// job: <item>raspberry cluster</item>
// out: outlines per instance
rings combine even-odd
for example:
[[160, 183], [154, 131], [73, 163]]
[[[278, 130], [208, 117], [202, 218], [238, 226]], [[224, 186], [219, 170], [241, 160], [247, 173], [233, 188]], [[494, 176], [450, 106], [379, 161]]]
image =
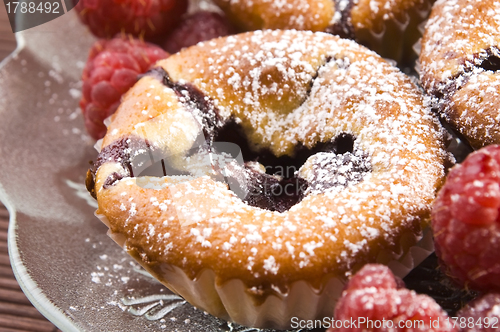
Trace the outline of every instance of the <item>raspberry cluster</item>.
[[179, 22], [181, 17], [187, 11], [188, 1], [182, 0], [80, 0], [75, 7], [79, 14], [80, 19], [88, 26], [94, 35], [101, 38], [111, 38], [119, 33], [123, 33], [150, 38], [162, 35], [167, 32]]
[[469, 155], [462, 164], [457, 165], [450, 171], [445, 184], [439, 193], [434, 205], [432, 213], [432, 224], [435, 240], [436, 253], [442, 262], [447, 274], [456, 280], [461, 285], [483, 291], [500, 290], [500, 225], [499, 211], [500, 205], [500, 146], [493, 145], [484, 148]]
[[224, 18], [216, 13], [202, 11], [183, 18], [188, 6], [188, 1], [182, 0], [80, 0], [75, 7], [82, 22], [86, 24], [94, 35], [104, 39], [95, 43], [91, 50], [82, 76], [83, 86], [83, 96], [80, 102], [87, 130], [94, 139], [102, 138], [107, 131], [102, 121], [115, 112], [120, 102], [121, 97], [136, 81], [138, 75], [147, 71], [153, 63], [169, 55], [159, 47], [144, 42], [143, 38], [164, 46], [173, 53], [202, 41], [230, 34], [233, 30]]
[[[446, 320], [447, 315], [439, 305], [430, 297], [426, 295], [421, 295], [402, 287], [402, 280], [396, 279], [388, 267], [382, 265], [368, 264], [352, 277], [346, 286], [341, 298], [337, 303], [334, 314], [335, 320], [348, 321], [362, 317], [373, 322], [385, 322], [379, 326], [375, 323], [361, 324], [357, 326], [345, 326], [337, 329], [331, 328], [326, 332], [369, 331], [424, 331], [445, 332], [458, 331]], [[419, 324], [407, 324], [415, 321], [419, 321]], [[439, 324], [434, 323], [439, 319]]]
[[139, 74], [144, 73], [158, 60], [168, 57], [167, 53], [157, 46], [138, 40], [122, 36], [109, 40], [101, 40], [95, 43], [90, 51], [88, 60], [84, 68], [82, 76], [83, 84], [83, 94], [80, 104], [84, 116], [86, 129], [93, 138], [98, 139], [103, 137], [106, 132], [106, 128], [103, 121], [115, 112], [119, 105], [121, 97], [137, 80]]
[[192, 46], [200, 42], [220, 37], [229, 35], [233, 33], [233, 29], [222, 15], [214, 12], [201, 11], [186, 17], [170, 34], [167, 38], [164, 44], [164, 48], [170, 53], [175, 53], [186, 47]]

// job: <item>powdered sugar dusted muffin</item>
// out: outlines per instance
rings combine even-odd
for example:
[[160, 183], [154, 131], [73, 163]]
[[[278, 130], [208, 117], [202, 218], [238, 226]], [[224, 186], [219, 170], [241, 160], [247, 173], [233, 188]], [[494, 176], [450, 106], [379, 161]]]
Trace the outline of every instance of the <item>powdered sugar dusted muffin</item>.
[[420, 57], [421, 77], [422, 83], [427, 92], [437, 97], [438, 106], [446, 120], [455, 126], [469, 141], [475, 149], [488, 144], [500, 143], [500, 102], [500, 52], [498, 48], [500, 44], [500, 3], [496, 1], [450, 0], [444, 1], [440, 0], [436, 4], [428, 21], [422, 43], [422, 48]]
[[235, 25], [244, 30], [271, 29], [293, 29], [319, 31], [326, 31], [346, 38], [353, 39], [375, 51], [382, 56], [394, 59], [402, 65], [408, 65], [417, 58], [412, 48], [421, 35], [418, 29], [419, 24], [427, 18], [434, 0], [289, 0], [214, 0], [226, 13]]
[[441, 127], [425, 105], [421, 94], [409, 79], [374, 53], [354, 43], [328, 34], [296, 31], [259, 31], [214, 40], [185, 50], [157, 63], [157, 68], [144, 77], [129, 91], [111, 122], [94, 169], [89, 175], [89, 187], [96, 195], [99, 205], [97, 213], [109, 227], [111, 235], [155, 277], [196, 306], [217, 316], [250, 326], [289, 327], [292, 317], [312, 319], [330, 315], [347, 277], [368, 262], [381, 262], [408, 271], [413, 265], [412, 255], [422, 251], [416, 245], [428, 223], [429, 207], [444, 176], [443, 162], [446, 157], [442, 144]]

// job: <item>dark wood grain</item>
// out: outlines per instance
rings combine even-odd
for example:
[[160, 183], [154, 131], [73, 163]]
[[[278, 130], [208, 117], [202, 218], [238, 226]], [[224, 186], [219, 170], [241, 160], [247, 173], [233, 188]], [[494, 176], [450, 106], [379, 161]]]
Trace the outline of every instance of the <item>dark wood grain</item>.
[[0, 301], [11, 303], [23, 304], [23, 305], [27, 304], [31, 304], [24, 294], [21, 290], [16, 290], [0, 288]]
[[4, 302], [0, 302], [0, 314], [3, 314], [23, 317], [27, 317], [36, 319], [45, 320], [44, 316], [39, 313], [37, 309], [30, 305], [22, 305]]
[[[7, 216], [1, 216], [0, 214], [0, 230], [8, 231], [8, 213], [6, 209], [5, 211], [7, 212]], [[0, 204], [1, 206], [1, 202]]]
[[12, 270], [10, 266], [4, 266], [0, 265], [0, 277], [9, 277], [14, 276]]
[[0, 326], [3, 326], [7, 328], [20, 329], [30, 331], [49, 332], [56, 331], [56, 329], [50, 322], [32, 318], [12, 315], [0, 314]]
[[8, 253], [7, 241], [0, 241], [0, 254], [7, 253]]
[[0, 277], [0, 288], [14, 290], [20, 290], [20, 287], [16, 280], [12, 278]]
[[0, 332], [30, 332], [30, 331], [18, 329], [14, 329], [2, 327], [0, 327]]
[[5, 6], [2, 4], [0, 4], [0, 61], [13, 51], [15, 49], [16, 45], [15, 37], [11, 29], [8, 19]]
[[22, 291], [14, 277], [11, 267], [7, 250], [8, 211], [0, 202], [0, 332], [55, 332], [59, 330], [33, 307]]
[[[0, 253], [0, 266], [6, 266], [10, 267], [10, 260], [8, 254], [2, 253]], [[0, 240], [2, 241], [7, 241], [6, 237], [5, 239]]]

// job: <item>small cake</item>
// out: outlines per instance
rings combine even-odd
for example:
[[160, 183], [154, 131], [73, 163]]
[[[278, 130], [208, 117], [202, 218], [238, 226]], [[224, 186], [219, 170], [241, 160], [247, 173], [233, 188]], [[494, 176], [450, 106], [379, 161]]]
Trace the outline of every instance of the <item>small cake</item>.
[[442, 128], [425, 103], [422, 95], [409, 78], [371, 51], [353, 42], [323, 33], [266, 30], [216, 39], [184, 50], [160, 62], [126, 94], [117, 112], [113, 115], [98, 158], [88, 177], [88, 188], [98, 199], [97, 215], [110, 227], [110, 235], [157, 279], [194, 305], [212, 314], [247, 326], [285, 328], [290, 327], [291, 317], [314, 319], [330, 315], [348, 277], [368, 262], [386, 263], [403, 276], [427, 253], [417, 245], [429, 221], [430, 205], [444, 177], [444, 162], [447, 156], [443, 148]]
[[436, 2], [426, 27], [422, 42], [420, 58], [420, 70], [422, 85], [428, 93], [436, 97], [436, 104], [444, 119], [454, 126], [458, 132], [464, 136], [475, 149], [490, 144], [500, 144], [499, 108], [500, 93], [500, 52], [498, 48], [500, 41], [500, 3], [496, 1], [454, 0], [441, 0]]
[[413, 50], [413, 46], [421, 36], [418, 26], [427, 18], [434, 0], [340, 0], [288, 0], [280, 1], [258, 0], [249, 1], [215, 0], [234, 25], [245, 31], [261, 29], [292, 29], [330, 32], [345, 38], [353, 39], [378, 53], [383, 57], [394, 59], [402, 66], [411, 66], [417, 56]]

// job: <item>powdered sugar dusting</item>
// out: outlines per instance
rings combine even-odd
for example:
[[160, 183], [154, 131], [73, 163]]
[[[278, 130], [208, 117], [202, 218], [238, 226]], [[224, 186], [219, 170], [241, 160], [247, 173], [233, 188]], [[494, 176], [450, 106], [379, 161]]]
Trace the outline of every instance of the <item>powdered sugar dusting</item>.
[[314, 1], [302, 0], [254, 0], [250, 1], [242, 0], [214, 0], [218, 5], [241, 26], [247, 29], [294, 29], [318, 31], [323, 31], [328, 25], [335, 12], [333, 1], [329, 0], [318, 0]]
[[497, 126], [500, 116], [497, 105], [498, 95], [498, 76], [500, 52], [498, 48], [500, 44], [500, 3], [495, 1], [453, 0], [451, 1], [438, 1], [426, 26], [426, 30], [422, 43], [422, 48], [420, 57], [422, 82], [428, 92], [437, 96], [436, 103], [448, 120], [457, 127], [470, 141], [474, 147], [495, 143], [500, 143], [500, 131]]
[[[137, 186], [138, 177], [124, 179], [105, 189], [97, 190], [100, 210], [112, 220], [114, 231], [125, 235], [133, 247], [141, 248], [143, 262], [160, 261], [180, 267], [193, 278], [204, 269], [211, 268], [220, 280], [241, 279], [250, 287], [262, 288], [263, 282], [278, 285], [308, 276], [318, 282], [324, 273], [333, 273], [343, 278], [360, 261], [374, 260], [381, 249], [388, 247], [397, 250], [401, 233], [417, 234], [444, 173], [442, 164], [444, 158], [439, 125], [425, 105], [421, 94], [403, 74], [373, 53], [353, 43], [320, 33], [289, 31], [268, 31], [249, 33], [208, 42], [186, 50], [160, 63], [174, 82], [191, 82], [213, 102], [224, 122], [233, 119], [242, 125], [245, 133], [257, 148], [267, 148], [278, 156], [291, 154], [297, 144], [310, 148], [321, 142], [330, 142], [343, 133], [354, 137], [354, 152], [339, 155], [319, 154], [312, 156], [300, 172], [306, 178], [316, 171], [324, 182], [311, 190], [302, 201], [283, 213], [248, 206], [230, 190], [227, 184], [207, 175], [199, 176], [160, 177], [156, 189]], [[348, 171], [364, 166], [371, 171], [361, 178]], [[97, 173], [97, 183], [103, 183], [107, 175], [102, 166]], [[343, 184], [343, 190], [325, 185], [329, 180]], [[169, 112], [190, 112], [179, 106]], [[369, 165], [363, 165], [361, 153], [366, 155]], [[348, 158], [348, 162], [338, 162], [338, 158]], [[123, 203], [127, 208], [123, 211], [117, 208]], [[161, 210], [159, 202], [165, 203]]]
[[500, 39], [500, 3], [493, 1], [453, 0], [438, 0], [426, 25], [426, 31], [422, 43], [422, 51], [421, 64], [423, 76], [430, 76], [423, 83], [430, 88], [437, 88], [436, 84], [441, 84], [448, 80], [452, 79], [458, 74], [462, 74], [466, 69], [464, 65], [466, 61], [474, 62], [473, 55], [494, 46], [499, 45]]

